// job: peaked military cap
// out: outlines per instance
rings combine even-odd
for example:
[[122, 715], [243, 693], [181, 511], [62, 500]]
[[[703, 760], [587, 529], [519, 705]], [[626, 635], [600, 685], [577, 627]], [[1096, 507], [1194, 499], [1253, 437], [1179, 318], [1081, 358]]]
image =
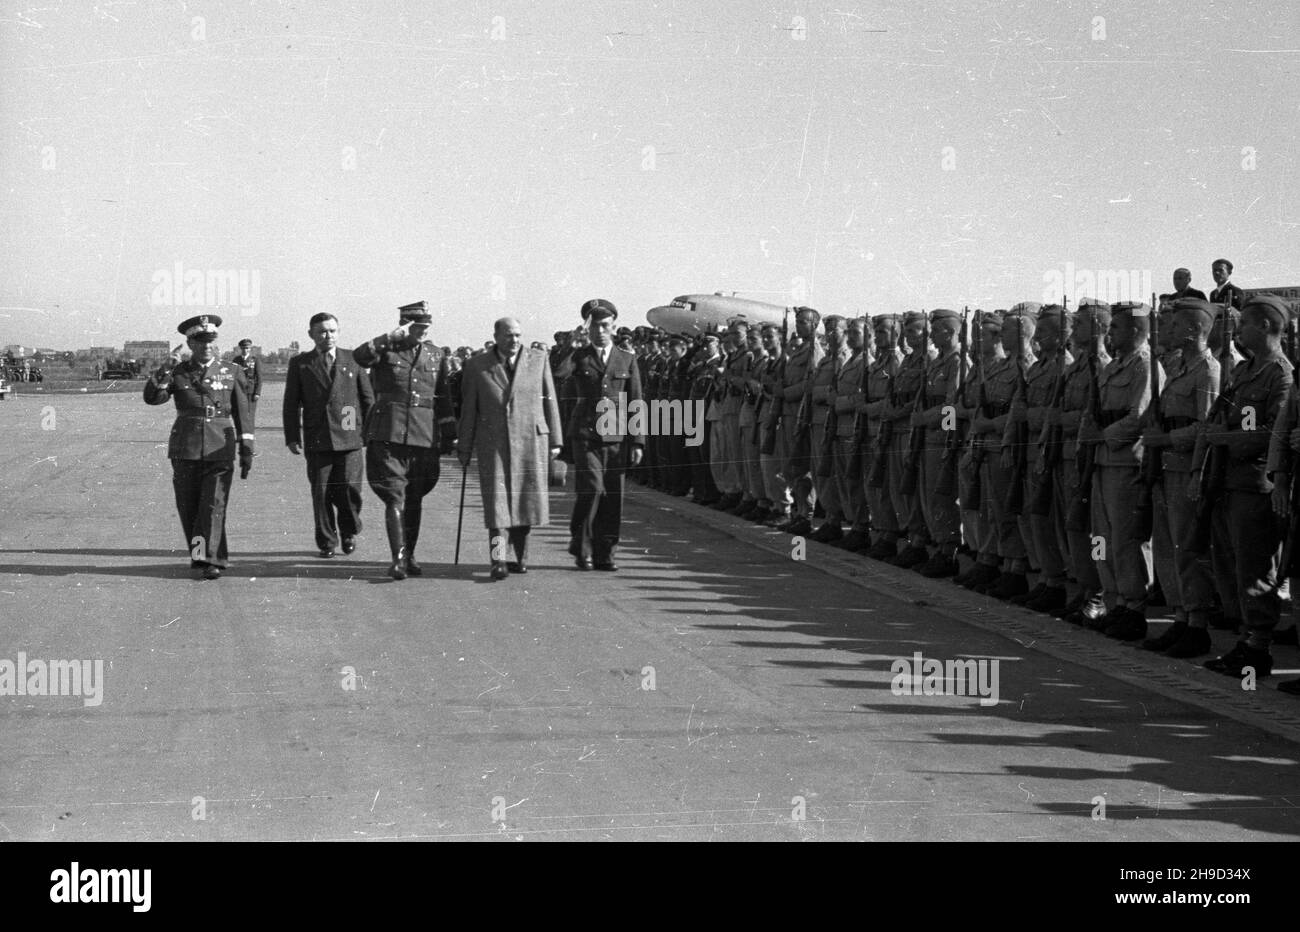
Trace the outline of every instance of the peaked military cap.
[[399, 318], [400, 322], [432, 323], [432, 315], [427, 309], [427, 302], [422, 300], [403, 306], [399, 307]]
[[597, 298], [585, 302], [581, 308], [581, 316], [583, 320], [612, 318], [617, 320], [618, 312], [612, 302], [602, 298]]
[[200, 342], [214, 342], [218, 335], [218, 328], [224, 323], [220, 316], [212, 314], [204, 314], [188, 318], [178, 325], [178, 331], [188, 339], [194, 339]]

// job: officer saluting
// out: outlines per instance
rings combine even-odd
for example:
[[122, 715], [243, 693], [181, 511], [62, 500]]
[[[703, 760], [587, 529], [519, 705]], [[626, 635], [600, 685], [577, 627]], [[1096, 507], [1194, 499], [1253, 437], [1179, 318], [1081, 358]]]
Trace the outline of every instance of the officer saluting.
[[385, 505], [385, 522], [392, 558], [389, 575], [398, 580], [423, 573], [414, 556], [422, 514], [422, 500], [436, 485], [440, 472], [439, 452], [450, 453], [455, 443], [455, 421], [449, 383], [451, 372], [448, 357], [424, 336], [432, 319], [424, 300], [399, 308], [400, 326], [357, 347], [352, 353], [357, 364], [370, 370], [376, 401], [366, 421], [366, 468], [368, 483]]
[[618, 313], [612, 302], [597, 298], [583, 304], [581, 314], [588, 323], [591, 345], [578, 350], [573, 356], [571, 381], [576, 400], [571, 419], [566, 424], [566, 459], [576, 466], [576, 499], [571, 521], [570, 551], [579, 569], [617, 570], [613, 552], [619, 540], [625, 471], [641, 463], [645, 441], [644, 435], [624, 433], [631, 403], [636, 402], [633, 412], [642, 405], [641, 380], [634, 353], [612, 346], [611, 326]]
[[216, 340], [222, 320], [218, 315], [198, 315], [179, 324], [178, 331], [185, 336], [192, 356], [187, 362], [179, 361], [179, 350], [144, 384], [144, 402], [157, 406], [173, 398], [178, 413], [169, 438], [168, 455], [172, 462], [176, 503], [192, 564], [203, 579], [219, 579], [228, 562], [225, 516], [237, 449], [242, 478], [247, 478], [254, 454], [254, 436], [245, 375], [239, 367], [221, 364]]

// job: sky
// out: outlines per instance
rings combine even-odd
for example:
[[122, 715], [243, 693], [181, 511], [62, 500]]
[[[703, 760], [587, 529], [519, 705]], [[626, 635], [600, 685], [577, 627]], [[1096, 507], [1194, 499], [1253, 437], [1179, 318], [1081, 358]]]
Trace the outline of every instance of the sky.
[[[578, 325], [580, 304], [598, 295], [614, 302], [629, 327], [677, 294], [721, 292], [851, 314], [943, 307], [992, 307], [1112, 291], [1121, 281], [1145, 292], [1167, 290], [1172, 269], [1186, 265], [1208, 293], [1212, 259], [1229, 257], [1242, 287], [1299, 285], [1300, 8], [1284, 2], [795, 2], [348, 2], [0, 2], [0, 342], [66, 348], [172, 338], [181, 319], [205, 311], [224, 316], [223, 345], [247, 337], [269, 349], [306, 341], [307, 318], [321, 310], [339, 315], [345, 346], [392, 328], [399, 304], [428, 300], [437, 343], [480, 345], [499, 316], [517, 316], [528, 340]], [[178, 282], [235, 282], [227, 293], [171, 286]]]

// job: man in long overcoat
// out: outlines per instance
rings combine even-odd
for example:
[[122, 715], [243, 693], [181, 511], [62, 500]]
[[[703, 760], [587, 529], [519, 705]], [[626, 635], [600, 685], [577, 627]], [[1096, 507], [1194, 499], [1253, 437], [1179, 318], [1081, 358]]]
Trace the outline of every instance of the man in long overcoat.
[[[485, 521], [489, 532], [493, 580], [504, 579], [508, 572], [527, 573], [527, 541], [530, 527], [549, 522], [548, 476], [550, 459], [559, 453], [562, 435], [558, 403], [548, 353], [522, 345], [520, 324], [511, 317], [495, 322], [495, 348], [465, 362], [462, 378], [462, 403], [458, 434], [459, 460], [465, 468], [476, 454]], [[507, 561], [507, 543], [516, 559]]]

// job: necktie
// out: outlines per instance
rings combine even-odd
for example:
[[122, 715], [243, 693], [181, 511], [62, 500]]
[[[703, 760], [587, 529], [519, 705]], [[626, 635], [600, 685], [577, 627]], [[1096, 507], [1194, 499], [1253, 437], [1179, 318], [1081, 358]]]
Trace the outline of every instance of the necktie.
[[332, 370], [334, 366], [335, 362], [335, 353], [331, 351], [326, 356], [327, 368]]

